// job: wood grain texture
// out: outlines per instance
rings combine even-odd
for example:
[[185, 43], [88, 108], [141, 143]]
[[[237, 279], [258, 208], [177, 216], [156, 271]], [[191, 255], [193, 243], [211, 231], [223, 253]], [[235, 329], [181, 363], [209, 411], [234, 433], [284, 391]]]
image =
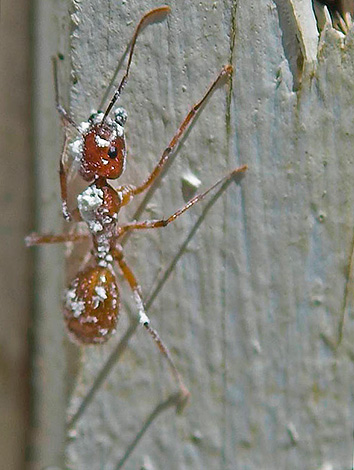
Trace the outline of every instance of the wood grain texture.
[[[130, 79], [120, 103], [127, 108], [128, 168], [121, 182], [139, 183], [150, 171], [190, 107], [199, 98], [223, 65], [231, 60], [235, 70], [231, 94], [227, 85], [216, 90], [178, 151], [176, 159], [153, 196], [144, 214], [148, 219], [168, 215], [183, 204], [183, 178], [187, 171], [198, 177], [205, 189], [222, 174], [244, 162], [250, 167], [241, 184], [232, 184], [205, 216], [203, 223], [193, 236], [150, 309], [151, 320], [169, 347], [193, 396], [183, 415], [177, 417], [171, 408], [160, 415], [142, 439], [123, 469], [149, 468], [190, 469], [347, 468], [351, 467], [353, 412], [352, 282], [350, 268], [353, 245], [353, 111], [353, 32], [345, 40], [330, 27], [322, 35], [315, 58], [313, 52], [314, 16], [304, 24], [295, 6], [291, 27], [304, 60], [300, 84], [294, 88], [295, 77], [283, 38], [290, 39], [286, 21], [280, 21], [276, 2], [186, 1], [171, 2], [172, 12], [167, 21], [147, 27], [139, 38]], [[119, 461], [149, 413], [175, 389], [165, 364], [144, 331], [137, 331], [124, 355], [102, 384], [76, 425], [66, 451], [70, 469], [117, 469]], [[77, 121], [84, 120], [99, 103], [140, 17], [149, 9], [161, 5], [156, 1], [103, 2], [77, 2], [71, 39], [73, 76], [77, 82], [72, 88], [70, 99], [72, 113]], [[204, 205], [188, 213], [171, 227], [132, 237], [125, 248], [127, 259], [141, 283], [145, 297], [152, 291], [155, 277], [171, 262], [202, 214]], [[116, 338], [102, 348], [85, 348], [77, 385], [72, 398], [71, 413], [76, 410], [128, 325], [124, 317]], [[122, 283], [122, 311], [134, 313], [135, 307], [127, 287]], [[344, 309], [346, 316], [343, 341], [337, 348], [338, 330]], [[135, 208], [127, 208], [128, 220]], [[290, 2], [297, 7], [305, 2]]]

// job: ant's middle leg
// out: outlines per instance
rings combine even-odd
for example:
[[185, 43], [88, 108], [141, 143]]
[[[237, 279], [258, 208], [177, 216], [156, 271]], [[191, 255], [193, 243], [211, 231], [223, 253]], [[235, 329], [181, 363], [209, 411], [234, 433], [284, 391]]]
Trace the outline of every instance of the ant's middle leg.
[[193, 206], [207, 196], [207, 194], [217, 187], [234, 177], [238, 174], [245, 172], [248, 168], [246, 164], [242, 166], [237, 168], [222, 178], [217, 181], [214, 185], [209, 188], [204, 192], [195, 196], [190, 200], [181, 208], [174, 213], [166, 219], [147, 221], [138, 222], [134, 222], [124, 225], [120, 226], [118, 229], [118, 237], [122, 236], [127, 232], [132, 230], [136, 230], [156, 228], [164, 227], [166, 226]]

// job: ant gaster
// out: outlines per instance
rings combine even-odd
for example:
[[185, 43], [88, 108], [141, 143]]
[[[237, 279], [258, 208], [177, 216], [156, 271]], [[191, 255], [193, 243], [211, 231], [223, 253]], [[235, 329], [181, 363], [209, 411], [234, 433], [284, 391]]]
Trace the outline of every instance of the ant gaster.
[[[60, 181], [63, 215], [66, 220], [84, 221], [89, 229], [87, 234], [70, 233], [58, 235], [40, 235], [33, 233], [25, 239], [28, 246], [48, 243], [75, 242], [91, 238], [93, 246], [91, 259], [87, 266], [80, 270], [65, 292], [64, 307], [64, 318], [71, 338], [82, 344], [100, 344], [106, 342], [115, 331], [119, 314], [119, 291], [114, 265], [118, 265], [121, 273], [130, 286], [137, 306], [139, 322], [149, 333], [168, 362], [180, 388], [183, 400], [187, 398], [189, 394], [167, 348], [151, 325], [145, 311], [141, 288], [131, 270], [124, 259], [121, 241], [123, 235], [133, 230], [150, 229], [166, 226], [202, 199], [212, 190], [237, 174], [243, 173], [247, 168], [246, 164], [232, 171], [203, 193], [196, 195], [180, 209], [166, 219], [139, 221], [118, 226], [118, 214], [121, 208], [127, 204], [137, 195], [143, 192], [153, 184], [161, 173], [169, 158], [198, 111], [224, 76], [232, 76], [232, 65], [224, 66], [201, 100], [192, 107], [162, 155], [159, 161], [147, 179], [140, 186], [124, 185], [114, 189], [106, 180], [119, 178], [124, 171], [126, 159], [126, 145], [124, 131], [127, 114], [123, 108], [113, 109], [113, 119], [109, 116], [127, 81], [136, 40], [140, 31], [149, 18], [169, 14], [169, 7], [163, 6], [150, 11], [142, 17], [133, 36], [126, 71], [105, 112], [94, 113], [87, 122], [78, 125], [59, 103], [59, 97], [56, 61], [53, 61], [55, 81], [56, 105], [65, 128], [65, 138], [60, 163]], [[77, 198], [77, 208], [69, 212], [67, 198], [68, 169], [65, 159], [69, 138], [66, 129], [70, 126], [77, 130], [80, 135], [71, 145], [82, 178], [90, 184]]]

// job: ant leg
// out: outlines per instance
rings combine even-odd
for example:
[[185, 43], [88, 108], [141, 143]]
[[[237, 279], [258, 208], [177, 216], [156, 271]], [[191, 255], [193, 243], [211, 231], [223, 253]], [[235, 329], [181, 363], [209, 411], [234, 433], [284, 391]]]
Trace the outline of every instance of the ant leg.
[[62, 208], [62, 212], [63, 216], [66, 221], [70, 221], [72, 218], [68, 208], [67, 187], [67, 167], [63, 160], [67, 150], [67, 146], [69, 138], [68, 136], [66, 126], [65, 128], [65, 133], [63, 146], [59, 164], [60, 186], [61, 192]]
[[206, 195], [218, 186], [226, 182], [232, 178], [236, 175], [243, 172], [247, 170], [247, 164], [237, 168], [222, 178], [217, 181], [214, 185], [209, 188], [204, 192], [195, 196], [190, 200], [181, 208], [174, 213], [166, 219], [147, 221], [129, 223], [118, 228], [118, 236], [120, 237], [129, 230], [157, 228], [166, 226], [189, 209], [198, 202], [205, 198]]
[[221, 80], [226, 75], [231, 76], [233, 69], [231, 65], [225, 65], [222, 69], [219, 74], [200, 101], [193, 106], [181, 124], [177, 132], [173, 137], [168, 146], [164, 151], [158, 163], [145, 181], [141, 185], [130, 190], [131, 196], [134, 196], [143, 192], [155, 181], [168, 161], [170, 156], [188, 127], [194, 119], [198, 111], [202, 106]]
[[119, 85], [116, 89], [112, 98], [107, 107], [101, 122], [101, 126], [104, 123], [107, 117], [120, 95], [127, 81], [133, 54], [137, 38], [145, 22], [153, 16], [161, 14], [167, 14], [170, 12], [170, 8], [167, 6], [164, 6], [151, 10], [144, 15], [139, 22], [136, 28], [132, 39], [131, 44], [130, 52], [127, 65], [126, 70], [121, 81]]
[[45, 235], [40, 235], [34, 232], [25, 237], [25, 243], [27, 247], [43, 244], [50, 244], [70, 242], [79, 242], [87, 240], [90, 238], [89, 234], [79, 234], [71, 233], [56, 235], [49, 234]]
[[62, 204], [62, 212], [65, 220], [69, 222], [72, 218], [68, 208], [67, 195], [67, 167], [64, 162], [64, 158], [66, 154], [68, 142], [69, 140], [67, 128], [71, 125], [79, 132], [81, 132], [79, 127], [68, 114], [65, 109], [61, 106], [59, 96], [58, 74], [57, 71], [57, 61], [54, 56], [52, 59], [53, 68], [53, 72], [55, 92], [55, 98], [56, 108], [60, 115], [64, 128], [65, 135], [64, 136], [64, 141], [60, 159], [59, 167], [60, 183], [61, 194]]
[[79, 132], [81, 133], [80, 128], [70, 116], [60, 103], [59, 96], [58, 76], [57, 71], [57, 61], [55, 57], [52, 57], [53, 71], [54, 82], [55, 92], [55, 96], [56, 108], [59, 113], [65, 127], [66, 126], [70, 125], [73, 127]]
[[67, 132], [67, 127], [65, 127], [65, 133], [63, 146], [59, 162], [59, 168], [60, 186], [62, 206], [62, 212], [63, 216], [66, 221], [74, 221], [78, 222], [82, 220], [77, 208], [73, 209], [69, 212], [68, 203], [68, 169], [67, 164], [64, 160], [65, 154], [66, 156], [67, 146], [69, 139]]
[[180, 389], [180, 396], [179, 409], [182, 409], [185, 405], [190, 393], [184, 384], [181, 376], [176, 367], [167, 346], [163, 342], [155, 329], [150, 326], [150, 320], [146, 314], [142, 298], [141, 288], [131, 270], [124, 260], [121, 251], [115, 250], [113, 255], [118, 264], [125, 278], [133, 292], [135, 301], [138, 309], [139, 323], [146, 329], [153, 339], [159, 350], [168, 362], [172, 372]]

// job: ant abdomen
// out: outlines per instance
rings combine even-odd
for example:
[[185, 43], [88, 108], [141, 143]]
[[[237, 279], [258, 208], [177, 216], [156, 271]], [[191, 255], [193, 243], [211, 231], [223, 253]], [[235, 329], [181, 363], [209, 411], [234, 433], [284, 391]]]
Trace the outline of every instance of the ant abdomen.
[[92, 344], [100, 344], [106, 342], [115, 331], [119, 313], [119, 293], [115, 276], [109, 268], [97, 265], [95, 266], [86, 268], [79, 273], [71, 283], [65, 293], [64, 306], [64, 318], [71, 337], [79, 343]]

